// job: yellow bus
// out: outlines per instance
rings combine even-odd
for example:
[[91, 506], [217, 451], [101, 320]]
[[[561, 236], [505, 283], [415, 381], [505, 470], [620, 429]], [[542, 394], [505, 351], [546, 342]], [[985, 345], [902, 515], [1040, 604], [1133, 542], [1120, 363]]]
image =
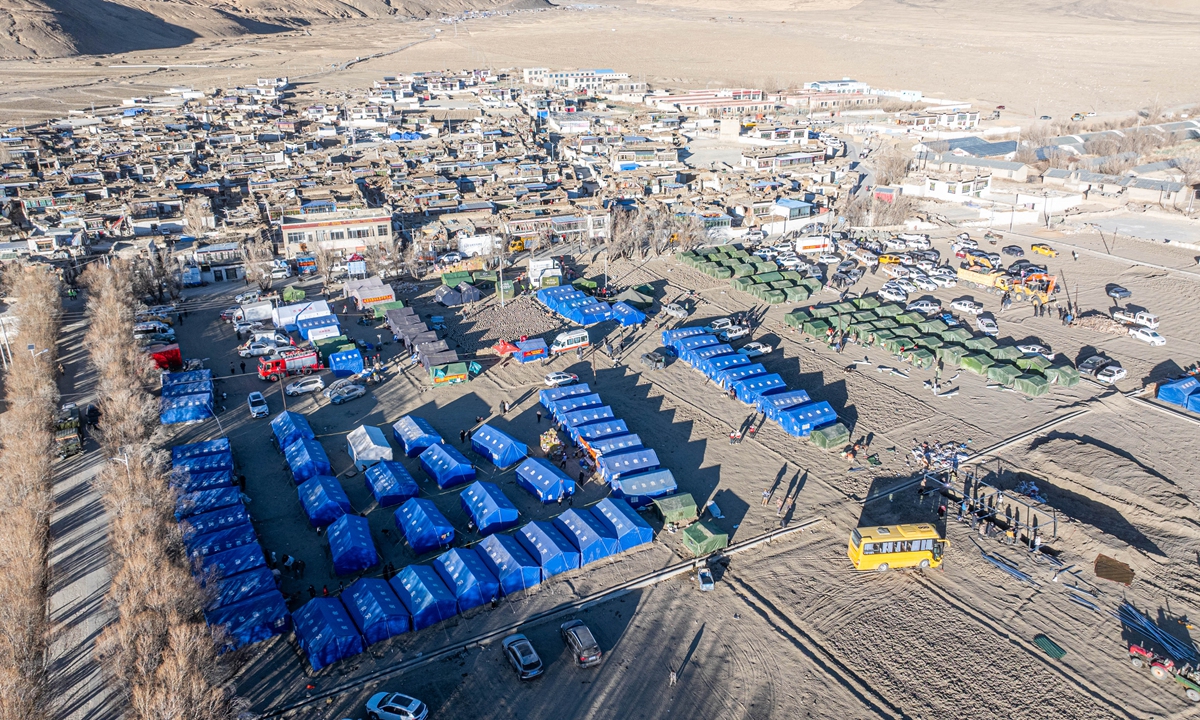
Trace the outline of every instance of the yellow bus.
[[932, 524], [904, 524], [899, 525], [860, 527], [851, 532], [848, 550], [848, 556], [857, 570], [867, 571], [872, 570], [883, 572], [893, 568], [909, 567], [932, 568], [941, 564], [944, 551], [949, 542], [940, 536]]

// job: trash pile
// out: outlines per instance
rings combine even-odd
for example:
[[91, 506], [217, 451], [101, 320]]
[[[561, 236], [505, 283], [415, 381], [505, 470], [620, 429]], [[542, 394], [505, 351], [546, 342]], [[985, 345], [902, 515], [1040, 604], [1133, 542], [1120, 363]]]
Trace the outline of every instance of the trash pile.
[[1016, 492], [1027, 497], [1036, 503], [1045, 504], [1049, 501], [1041, 494], [1040, 490], [1034, 481], [1030, 480], [1022, 480], [1015, 488]]
[[954, 441], [932, 444], [924, 442], [912, 447], [912, 455], [922, 468], [935, 472], [956, 471], [961, 463], [969, 457], [968, 443], [962, 443]]

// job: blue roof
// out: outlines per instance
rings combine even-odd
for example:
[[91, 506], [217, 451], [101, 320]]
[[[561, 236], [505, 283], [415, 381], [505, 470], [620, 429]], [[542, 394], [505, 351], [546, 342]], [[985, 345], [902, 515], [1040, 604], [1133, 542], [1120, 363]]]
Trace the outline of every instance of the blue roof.
[[160, 375], [162, 386], [178, 383], [189, 383], [213, 379], [212, 370], [210, 369], [197, 370], [181, 372], [165, 372]]
[[1188, 376], [1184, 378], [1166, 382], [1160, 384], [1157, 393], [1157, 399], [1182, 407], [1186, 407], [1189, 396], [1200, 390], [1200, 380], [1193, 376]]
[[408, 565], [389, 581], [392, 589], [411, 615], [413, 629], [418, 630], [455, 616], [457, 612], [457, 600], [453, 592], [448, 588], [433, 567], [426, 565]]
[[591, 407], [566, 413], [559, 419], [564, 426], [571, 427], [602, 420], [613, 419], [615, 416], [610, 406], [601, 406], [599, 407]]
[[784, 198], [775, 201], [775, 204], [785, 208], [794, 209], [809, 207], [813, 204], [802, 201]]
[[785, 431], [794, 436], [801, 437], [809, 435], [812, 430], [837, 422], [837, 414], [827, 402], [820, 402], [799, 406], [791, 407], [780, 412], [778, 422]]
[[800, 389], [791, 391], [778, 392], [760, 396], [756, 403], [757, 410], [766, 414], [768, 418], [777, 422], [781, 411], [811, 402], [807, 391]]
[[698, 326], [688, 327], [662, 331], [661, 338], [661, 345], [670, 347], [677, 340], [702, 335], [709, 334], [706, 327]]
[[717, 373], [723, 370], [735, 367], [751, 364], [751, 360], [744, 355], [739, 353], [728, 354], [715, 356], [706, 358], [697, 362], [696, 367], [708, 377], [711, 379], [715, 379]]
[[500, 583], [474, 548], [454, 548], [444, 553], [433, 561], [433, 566], [447, 586], [455, 595], [459, 613], [489, 603], [500, 596]]
[[228, 649], [235, 649], [267, 639], [273, 636], [285, 633], [291, 626], [291, 616], [281, 592], [275, 590], [252, 598], [205, 613], [205, 618], [209, 625], [226, 627], [228, 635]]
[[407, 501], [396, 510], [394, 516], [397, 527], [403, 532], [407, 541], [415, 553], [419, 554], [446, 546], [453, 542], [455, 531], [453, 526], [429, 499], [413, 498]]
[[634, 326], [642, 324], [647, 320], [645, 314], [622, 301], [612, 303], [611, 308], [613, 317], [623, 326]]
[[192, 516], [235, 505], [242, 505], [241, 492], [236, 487], [228, 487], [182, 494], [177, 500], [174, 516], [177, 521]]
[[715, 335], [707, 334], [694, 335], [673, 340], [671, 347], [682, 357], [683, 353], [693, 349], [720, 344], [720, 341]]
[[284, 411], [271, 420], [271, 426], [278, 448], [286, 448], [301, 437], [314, 438], [315, 436], [305, 416], [294, 412]]
[[277, 590], [276, 582], [271, 571], [265, 565], [249, 569], [243, 572], [222, 578], [214, 583], [213, 595], [207, 605], [207, 609], [211, 610], [244, 601], [253, 597]]
[[756, 403], [761, 395], [786, 390], [786, 384], [779, 374], [769, 374], [742, 379], [734, 384], [735, 391], [739, 400], [752, 405]]
[[426, 474], [437, 483], [438, 487], [444, 489], [472, 481], [475, 477], [475, 471], [470, 462], [453, 446], [441, 444], [429, 446], [419, 457], [420, 465]]
[[654, 537], [652, 527], [623, 499], [605, 498], [588, 509], [596, 519], [611, 531], [617, 542], [618, 551], [625, 551], [653, 541]]
[[404, 448], [407, 457], [416, 457], [431, 445], [444, 443], [443, 439], [436, 431], [429, 422], [422, 418], [411, 415], [406, 415], [393, 424], [393, 434], [395, 438]]
[[533, 494], [543, 503], [555, 502], [561, 497], [575, 494], [575, 481], [551, 463], [544, 459], [535, 457], [526, 459], [516, 470], [516, 479], [518, 486]]
[[529, 554], [515, 537], [503, 534], [496, 534], [485, 537], [476, 548], [479, 555], [500, 584], [502, 594], [509, 595], [539, 584], [542, 578], [540, 565]]
[[253, 528], [249, 523], [208, 533], [193, 538], [189, 541], [185, 541], [185, 546], [190, 556], [194, 558], [203, 557], [250, 544], [257, 544], [257, 538]]
[[649, 504], [653, 498], [675, 493], [677, 489], [677, 484], [670, 470], [666, 469], [659, 469], [646, 472], [623, 476], [611, 482], [614, 498], [622, 498], [626, 500], [634, 507], [641, 507]]
[[595, 393], [583, 395], [576, 395], [559, 399], [548, 403], [547, 407], [553, 417], [558, 421], [567, 413], [590, 407], [602, 406], [604, 403], [599, 394]]
[[601, 456], [597, 460], [599, 471], [606, 482], [610, 482], [624, 475], [629, 475], [659, 468], [659, 460], [653, 449], [643, 448], [620, 453]]
[[528, 455], [528, 447], [501, 431], [488, 424], [484, 424], [475, 431], [471, 438], [472, 448], [478, 453], [486, 457], [495, 465], [500, 468], [506, 468], [516, 464]]
[[337, 478], [326, 475], [317, 475], [302, 483], [297, 489], [300, 500], [311, 525], [316, 528], [328, 525], [344, 515], [353, 513], [353, 509], [345, 492]]
[[405, 467], [398, 462], [385, 460], [367, 469], [364, 473], [364, 481], [381, 508], [399, 504], [410, 498], [415, 497], [419, 494], [419, 486]]
[[225, 470], [233, 470], [234, 464], [231, 452], [193, 456], [181, 458], [174, 463], [174, 469], [181, 470], [185, 469], [190, 473], [213, 472]]
[[297, 641], [314, 671], [338, 661], [363, 652], [366, 644], [339, 598], [317, 597], [312, 599], [293, 614]]
[[582, 424], [571, 428], [571, 436], [577, 442], [583, 441], [588, 443], [615, 435], [628, 434], [628, 427], [623, 419], [611, 418], [594, 422]]
[[637, 434], [628, 433], [620, 435], [612, 435], [588, 442], [589, 446], [595, 454], [599, 456], [615, 454], [638, 449], [644, 447], [640, 438]]
[[221, 470], [209, 472], [192, 472], [186, 468], [175, 468], [170, 472], [169, 479], [171, 486], [184, 493], [228, 487], [232, 487], [234, 483], [232, 470]]
[[569, 508], [552, 521], [554, 526], [569, 540], [580, 553], [580, 563], [584, 565], [607, 557], [620, 551], [619, 545], [615, 532], [604, 525], [585, 509]]
[[342, 602], [355, 626], [369, 645], [406, 632], [411, 628], [409, 612], [400, 601], [387, 581], [379, 578], [363, 577], [347, 587], [340, 596]]
[[292, 472], [295, 482], [299, 484], [315, 476], [333, 474], [331, 465], [323, 447], [315, 438], [302, 437], [296, 440], [286, 447], [284, 452], [285, 458]]
[[374, 544], [368, 519], [357, 515], [345, 514], [328, 526], [327, 535], [330, 545], [332, 562], [335, 574], [344, 575], [364, 571], [379, 564], [380, 560]]
[[764, 367], [760, 362], [755, 364], [732, 366], [719, 371], [715, 375], [713, 379], [719, 383], [726, 390], [734, 383], [746, 378], [767, 374]]
[[580, 567], [580, 555], [574, 546], [556, 529], [552, 523], [535, 521], [523, 526], [516, 535], [518, 541], [534, 560], [538, 562], [543, 572], [543, 579]]
[[334, 353], [329, 356], [329, 367], [335, 376], [342, 377], [346, 377], [363, 372], [364, 368], [364, 362], [361, 353], [356, 347], [355, 349]]
[[487, 535], [514, 527], [519, 521], [519, 514], [515, 505], [509, 500], [498, 486], [490, 482], [476, 481], [460, 493], [460, 500], [465, 512], [469, 515], [482, 535]]

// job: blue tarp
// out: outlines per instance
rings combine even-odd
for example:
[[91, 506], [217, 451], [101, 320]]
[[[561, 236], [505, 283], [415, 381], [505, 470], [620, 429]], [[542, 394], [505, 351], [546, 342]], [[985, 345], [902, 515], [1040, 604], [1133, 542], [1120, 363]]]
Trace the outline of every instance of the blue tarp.
[[498, 486], [490, 482], [476, 481], [460, 493], [460, 500], [465, 512], [471, 517], [481, 535], [487, 535], [505, 530], [519, 523], [519, 514], [517, 508], [504, 494]]
[[201, 535], [250, 523], [251, 519], [244, 505], [239, 503], [208, 512], [191, 516], [184, 519], [181, 524], [182, 537], [186, 541]]
[[588, 423], [614, 418], [615, 416], [610, 406], [601, 406], [599, 407], [591, 407], [564, 414], [561, 419], [561, 423], [567, 427], [572, 427]]
[[293, 613], [296, 639], [314, 671], [338, 661], [358, 654], [366, 650], [366, 644], [339, 598], [317, 597], [312, 599]]
[[354, 512], [347, 496], [339, 481], [334, 477], [326, 475], [317, 475], [307, 480], [298, 487], [298, 494], [310, 523], [314, 527], [321, 527], [328, 525], [344, 515]]
[[828, 402], [819, 402], [790, 408], [779, 413], [778, 422], [785, 431], [793, 436], [802, 437], [808, 436], [813, 430], [837, 421], [837, 415]]
[[1162, 383], [1158, 386], [1157, 399], [1181, 407], [1186, 407], [1188, 398], [1192, 394], [1200, 390], [1200, 380], [1193, 376], [1183, 378]]
[[433, 561], [433, 566], [449, 589], [455, 594], [459, 613], [489, 603], [500, 596], [500, 585], [498, 580], [487, 566], [474, 548], [454, 548], [444, 553]]
[[454, 593], [448, 588], [434, 569], [428, 565], [408, 565], [390, 580], [391, 587], [411, 616], [413, 630], [420, 630], [457, 615], [457, 603]]
[[681, 357], [688, 351], [699, 348], [717, 345], [721, 344], [719, 340], [715, 335], [707, 334], [695, 335], [674, 340], [671, 347], [675, 350], [677, 355]]
[[160, 422], [164, 425], [200, 422], [213, 416], [212, 407], [212, 397], [210, 393], [160, 398]]
[[621, 476], [634, 474], [656, 469], [660, 466], [656, 453], [651, 449], [643, 448], [622, 453], [603, 456], [597, 459], [598, 469], [603, 479], [610, 483]]
[[500, 468], [506, 468], [518, 463], [528, 455], [528, 447], [505, 433], [485, 423], [475, 431], [471, 439], [472, 448], [478, 453], [486, 457], [495, 465]]
[[327, 530], [327, 536], [329, 540], [334, 571], [339, 576], [363, 571], [375, 566], [380, 562], [372, 537], [368, 519], [357, 515], [345, 514], [330, 524]]
[[187, 493], [180, 496], [176, 502], [176, 509], [174, 515], [177, 521], [190, 516], [204, 513], [230, 506], [242, 504], [241, 493], [237, 488], [230, 487]]
[[173, 446], [172, 451], [172, 459], [173, 463], [181, 459], [190, 457], [231, 452], [231, 446], [228, 438], [220, 438], [212, 440]]
[[186, 469], [191, 473], [226, 471], [232, 471], [235, 466], [231, 452], [220, 453], [182, 458], [175, 462], [175, 469]]
[[291, 617], [281, 592], [275, 591], [266, 593], [236, 604], [205, 613], [206, 620], [210, 626], [224, 626], [229, 634], [229, 644], [226, 649], [235, 649], [267, 639], [273, 636], [285, 633], [291, 626]]
[[635, 508], [648, 505], [654, 497], [672, 494], [677, 492], [677, 485], [671, 471], [666, 468], [638, 474], [624, 476], [610, 483], [614, 498], [622, 498]]
[[206, 607], [210, 610], [234, 604], [269, 592], [278, 590], [272, 572], [265, 565], [226, 577], [214, 583], [215, 587], [213, 596]]
[[643, 448], [643, 445], [639, 436], [635, 434], [625, 434], [600, 438], [587, 444], [597, 456], [617, 454]]
[[445, 443], [443, 439], [425, 419], [411, 415], [406, 415], [393, 424], [393, 434], [396, 441], [402, 445], [408, 457], [416, 457], [432, 445]]
[[734, 384], [734, 388], [738, 399], [745, 403], [752, 405], [756, 404], [760, 396], [775, 392], [786, 391], [787, 387], [785, 382], [779, 374], [770, 374], [769, 375], [757, 376], [744, 379]]
[[361, 578], [346, 588], [340, 597], [351, 619], [360, 633], [369, 645], [409, 631], [411, 624], [410, 615], [386, 580], [378, 578]]
[[486, 536], [477, 547], [477, 551], [494, 576], [498, 579], [503, 595], [510, 595], [539, 584], [542, 577], [540, 565], [529, 554], [515, 537], [501, 534]]
[[423, 471], [443, 489], [473, 481], [475, 477], [475, 471], [470, 462], [453, 446], [438, 444], [428, 447], [418, 458]]
[[288, 445], [284, 452], [285, 458], [291, 470], [295, 482], [299, 484], [310, 478], [320, 475], [333, 475], [332, 468], [322, 445], [314, 438], [301, 438]]
[[387, 507], [399, 504], [419, 494], [419, 487], [406, 468], [398, 462], [384, 460], [367, 469], [364, 474], [365, 483], [378, 503], [380, 507]]
[[517, 468], [516, 479], [518, 486], [533, 494], [544, 504], [555, 502], [561, 497], [575, 494], [575, 481], [549, 462], [541, 458], [528, 458]]
[[745, 379], [767, 374], [765, 368], [761, 363], [732, 366], [719, 371], [712, 377], [723, 389], [727, 390], [735, 383]]
[[580, 510], [569, 508], [554, 519], [553, 524], [574, 546], [580, 553], [581, 566], [607, 557], [620, 551], [615, 533], [603, 525], [586, 509]]
[[294, 412], [284, 411], [271, 420], [271, 425], [277, 447], [284, 449], [297, 440], [303, 438], [316, 438], [305, 416]]
[[547, 410], [551, 410], [551, 403], [564, 398], [592, 394], [586, 382], [574, 385], [546, 389], [539, 391], [539, 401]]
[[574, 426], [569, 433], [575, 442], [583, 441], [589, 443], [607, 437], [628, 433], [628, 428], [624, 420], [615, 418]]
[[193, 472], [185, 468], [175, 468], [170, 473], [170, 485], [182, 492], [192, 492], [234, 486], [234, 481], [232, 470], [222, 470], [210, 472]]
[[160, 379], [162, 386], [181, 383], [188, 383], [214, 379], [211, 368], [191, 371], [181, 372], [165, 372], [161, 374]]
[[411, 498], [396, 510], [394, 516], [397, 527], [401, 530], [414, 553], [419, 554], [450, 545], [454, 541], [455, 529], [430, 500], [417, 498]]
[[314, 330], [326, 327], [340, 327], [338, 319], [333, 315], [325, 315], [321, 316], [311, 317], [301, 319], [296, 322], [296, 326], [299, 333], [305, 340], [309, 340], [309, 333]]
[[162, 388], [161, 395], [164, 398], [170, 398], [191, 395], [204, 395], [211, 398], [214, 390], [213, 381], [208, 380], [192, 383], [182, 383], [165, 386]]
[[329, 356], [329, 366], [335, 376], [340, 377], [346, 377], [363, 372], [364, 364], [362, 356], [358, 349], [353, 349], [340, 352], [334, 353]]
[[234, 548], [258, 543], [253, 527], [249, 524], [245, 524], [201, 535], [184, 542], [190, 556], [194, 558], [203, 557], [230, 550]]
[[705, 374], [709, 378], [714, 379], [718, 373], [724, 370], [741, 366], [751, 365], [751, 360], [744, 355], [737, 352], [732, 354], [722, 355], [707, 358], [697, 363], [696, 368]]
[[564, 414], [591, 407], [598, 407], [605, 404], [598, 393], [592, 393], [584, 395], [577, 395], [556, 400], [549, 403], [548, 409], [553, 419], [557, 422], [561, 422]]
[[512, 354], [519, 363], [523, 364], [543, 359], [548, 356], [548, 348], [544, 340], [537, 338], [527, 340], [515, 343], [519, 351]]
[[200, 561], [199, 568], [205, 579], [220, 579], [266, 565], [266, 559], [260, 546], [257, 543], [234, 548], [230, 550], [207, 556]]
[[709, 334], [707, 328], [697, 326], [662, 331], [661, 338], [661, 344], [666, 347], [672, 347], [676, 341], [685, 338]]
[[544, 579], [554, 575], [580, 568], [580, 556], [574, 545], [557, 530], [552, 523], [535, 521], [524, 525], [515, 536], [522, 546], [541, 567]]
[[787, 409], [811, 402], [809, 395], [804, 389], [790, 391], [778, 392], [760, 396], [756, 403], [757, 410], [766, 414], [768, 419], [778, 422], [779, 413]]
[[652, 528], [628, 503], [621, 499], [605, 498], [589, 509], [593, 516], [607, 528], [616, 538], [619, 551], [625, 551], [653, 541], [654, 537]]
[[643, 324], [646, 320], [646, 315], [623, 301], [619, 301], [611, 304], [611, 309], [613, 317], [623, 326], [633, 326]]

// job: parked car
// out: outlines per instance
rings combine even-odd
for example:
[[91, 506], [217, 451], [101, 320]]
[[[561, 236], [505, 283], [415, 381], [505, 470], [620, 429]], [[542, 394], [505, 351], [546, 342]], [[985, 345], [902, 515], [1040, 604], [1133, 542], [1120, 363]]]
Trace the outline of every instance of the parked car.
[[141, 333], [173, 333], [174, 331], [171, 326], [161, 321], [155, 320], [150, 320], [142, 322], [137, 322], [133, 327], [134, 334]]
[[917, 286], [910, 280], [906, 278], [898, 278], [887, 283], [888, 284], [898, 288], [909, 294], [913, 293], [917, 291]]
[[679, 319], [686, 319], [688, 316], [688, 311], [683, 306], [676, 303], [670, 303], [663, 307], [663, 311], [667, 316]]
[[708, 332], [715, 334], [735, 326], [737, 323], [731, 318], [726, 317], [712, 320], [707, 327]]
[[1132, 296], [1131, 291], [1119, 285], [1109, 285], [1105, 293], [1111, 298], [1116, 299], [1126, 299]]
[[941, 303], [935, 300], [924, 299], [909, 303], [906, 307], [906, 312], [918, 312], [927, 315], [935, 314], [941, 312]]
[[544, 379], [545, 386], [554, 387], [559, 387], [573, 384], [578, 381], [578, 376], [574, 374], [565, 372], [553, 372], [546, 375]]
[[938, 284], [932, 279], [923, 275], [914, 275], [909, 278], [912, 283], [919, 289], [928, 291], [932, 291], [938, 289]]
[[818, 261], [827, 264], [839, 264], [843, 259], [838, 255], [829, 253], [819, 254]]
[[1127, 376], [1127, 371], [1117, 363], [1113, 362], [1103, 367], [1094, 375], [1097, 382], [1110, 385], [1120, 381]]
[[659, 370], [665, 367], [666, 357], [662, 352], [650, 352], [644, 353], [640, 356], [640, 364], [650, 370]]
[[240, 306], [234, 306], [228, 308], [221, 313], [220, 317], [223, 321], [228, 322], [232, 322], [235, 313], [240, 310]]
[[884, 274], [892, 278], [901, 278], [906, 277], [910, 274], [908, 268], [898, 264], [888, 264], [882, 266]]
[[879, 297], [892, 302], [903, 302], [907, 300], [907, 293], [898, 287], [885, 285], [878, 292]]
[[522, 634], [515, 634], [507, 637], [502, 641], [503, 651], [510, 664], [518, 674], [519, 679], [524, 680], [532, 679], [541, 675], [544, 669], [542, 662], [529, 640]]
[[366, 704], [368, 720], [425, 720], [428, 715], [428, 708], [423, 702], [405, 694], [399, 693], [380, 692], [372, 696]]
[[957, 283], [956, 277], [949, 276], [942, 274], [936, 274], [930, 276], [931, 281], [939, 287], [946, 288], [955, 287]]
[[1001, 252], [1002, 254], [1014, 257], [1023, 257], [1024, 253], [1023, 249], [1019, 246], [1015, 245], [1009, 245], [1002, 248]]
[[269, 407], [265, 398], [261, 392], [256, 391], [250, 393], [247, 400], [250, 413], [252, 418], [266, 417], [269, 413]]
[[1113, 319], [1128, 325], [1138, 325], [1154, 330], [1158, 328], [1160, 323], [1158, 317], [1151, 313], [1144, 311], [1135, 311], [1131, 309], [1113, 308], [1111, 312]]
[[976, 319], [976, 324], [979, 330], [986, 335], [994, 337], [998, 335], [998, 327], [994, 319], [990, 317], [981, 316]]
[[733, 340], [739, 339], [750, 334], [750, 329], [743, 326], [736, 325], [723, 330], [718, 333], [718, 338], [727, 343]]
[[273, 268], [270, 273], [270, 277], [273, 279], [286, 279], [292, 276], [288, 268]]
[[365, 395], [367, 391], [365, 385], [352, 384], [343, 386], [329, 396], [330, 401], [335, 405], [359, 398]]
[[951, 302], [951, 307], [956, 310], [973, 315], [977, 315], [983, 312], [983, 305], [970, 299], [960, 299]]
[[464, 260], [463, 254], [455, 250], [444, 254], [438, 257], [438, 262], [441, 264], [446, 265], [458, 263]]
[[1148, 327], [1139, 326], [1130, 328], [1128, 334], [1135, 339], [1140, 340], [1154, 346], [1161, 346], [1166, 344], [1165, 338], [1154, 330]]
[[277, 347], [275, 343], [267, 341], [250, 341], [239, 346], [237, 352], [240, 357], [247, 358], [273, 354], [277, 351]]
[[563, 623], [560, 627], [560, 633], [567, 647], [573, 654], [574, 660], [577, 666], [583, 668], [592, 667], [601, 663], [602, 657], [602, 651], [590, 630], [583, 621], [577, 619]]
[[1038, 344], [1025, 344], [1023, 345], [1018, 345], [1017, 349], [1027, 356], [1035, 356], [1040, 355], [1052, 361], [1056, 354], [1045, 346]]
[[257, 302], [261, 292], [257, 290], [253, 290], [238, 294], [235, 298], [235, 302], [242, 304], [247, 304]]
[[308, 376], [288, 384], [285, 388], [285, 394], [289, 396], [295, 396], [315, 392], [323, 389], [325, 384], [322, 378], [317, 376]]
[[699, 588], [702, 592], [712, 591], [715, 586], [714, 579], [711, 570], [706, 567], [702, 567], [697, 572], [697, 580]]
[[744, 345], [735, 352], [745, 355], [748, 358], [755, 358], [769, 353], [774, 349], [765, 343], [757, 342], [752, 342]]
[[857, 268], [859, 263], [856, 259], [851, 258], [843, 261], [838, 264], [835, 270], [838, 273], [847, 273]]
[[1031, 244], [1031, 251], [1043, 255], [1051, 257], [1057, 257], [1057, 251], [1050, 246], [1044, 243]]

